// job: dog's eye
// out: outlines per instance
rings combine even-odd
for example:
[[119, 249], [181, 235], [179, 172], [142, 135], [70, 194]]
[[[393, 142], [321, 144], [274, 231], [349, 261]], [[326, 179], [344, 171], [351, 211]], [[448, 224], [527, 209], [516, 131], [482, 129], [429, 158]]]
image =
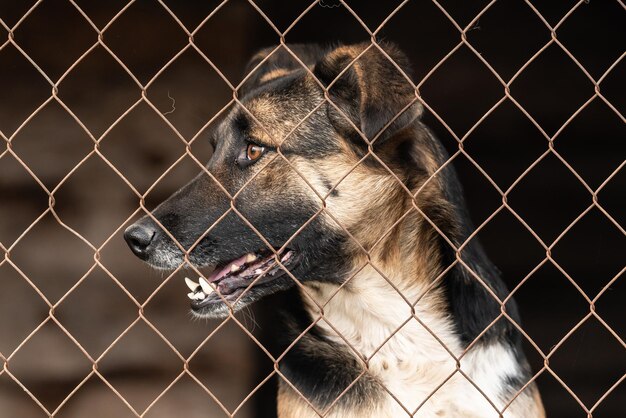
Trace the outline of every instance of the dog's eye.
[[265, 151], [265, 147], [255, 144], [251, 143], [247, 145], [246, 152], [246, 157], [248, 161], [255, 161], [261, 157], [264, 153]]
[[267, 151], [266, 147], [253, 143], [248, 143], [245, 149], [242, 150], [236, 161], [237, 165], [241, 167], [245, 167], [254, 163]]

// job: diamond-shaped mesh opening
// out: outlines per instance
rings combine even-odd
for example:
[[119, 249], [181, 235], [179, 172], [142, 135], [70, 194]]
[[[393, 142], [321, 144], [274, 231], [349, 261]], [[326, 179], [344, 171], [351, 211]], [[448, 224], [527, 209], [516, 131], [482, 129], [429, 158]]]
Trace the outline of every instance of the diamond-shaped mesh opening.
[[[460, 180], [467, 188], [473, 191], [473, 193], [466, 193], [465, 197], [469, 204], [474, 205], [477, 209], [470, 214], [474, 224], [478, 226], [485, 222], [502, 204], [502, 198], [499, 192], [484, 174], [476, 166], [472, 161], [464, 156], [460, 156], [454, 160], [454, 165]], [[489, 171], [485, 173], [489, 176]]]
[[[145, 205], [148, 210], [153, 210], [163, 201], [177, 190], [181, 186], [180, 179], [184, 177], [185, 181], [190, 181], [197, 175], [209, 177], [205, 171], [201, 174], [198, 162], [193, 160], [192, 157], [186, 156], [181, 159], [175, 165], [154, 183], [145, 196]], [[140, 215], [145, 215], [145, 212], [141, 210]]]
[[[94, 264], [92, 251], [86, 243], [70, 231], [59, 224], [51, 214], [47, 214], [36, 223], [31, 228], [14, 247], [11, 253], [11, 260], [37, 287], [50, 301], [57, 302], [89, 269]], [[33, 254], [38, 254], [37, 262], [33, 264]]]
[[17, 351], [9, 361], [8, 368], [13, 376], [27, 388], [41, 403], [45, 408], [52, 411], [58, 407], [89, 373], [91, 369], [91, 363], [81, 351], [59, 327], [51, 321], [48, 321]]
[[128, 402], [136, 411], [144, 411], [161, 392], [182, 372], [183, 362], [167, 344], [144, 322], [140, 321], [126, 332], [122, 336], [103, 356], [99, 363], [98, 371]]
[[606, 216], [598, 210], [592, 209], [569, 230], [554, 247], [552, 251], [553, 258], [567, 271], [578, 272], [573, 278], [588, 295], [595, 295], [614, 277], [624, 268], [624, 253], [626, 249], [626, 238]]
[[78, 64], [64, 79], [60, 85], [59, 96], [63, 101], [90, 131], [93, 135], [98, 136], [104, 133], [140, 96], [140, 92], [130, 76], [102, 46], [98, 46], [85, 56]]
[[[61, 0], [43, 1], [15, 31], [15, 40], [20, 46], [40, 67], [49, 77], [56, 80], [89, 48], [97, 41], [97, 34], [75, 7], [71, 3]], [[38, 33], [37, 37], [22, 36], [22, 34], [32, 33], [36, 31]], [[61, 20], [64, 25], [58, 25]]]
[[[134, 195], [127, 185], [104, 161], [99, 158], [92, 156], [81, 165], [72, 174], [61, 186], [55, 194], [55, 209], [62, 221], [77, 232], [94, 245], [101, 245], [108, 237], [115, 228], [124, 222], [132, 212], [120, 210], [110, 210], [115, 207], [121, 208], [125, 203], [132, 199]], [[81, 205], [70, 204], [76, 199], [71, 196], [79, 192]]]
[[[510, 289], [516, 288], [527, 276], [531, 271], [545, 259], [545, 251], [538, 241], [532, 235], [525, 226], [521, 223], [507, 210], [502, 210], [486, 223], [472, 240], [479, 240], [492, 260], [500, 268], [502, 278]], [[519, 257], [519, 252], [523, 252], [525, 256]]]
[[[466, 405], [481, 406], [475, 416], [517, 416], [538, 388], [550, 417], [620, 416], [624, 391], [624, 226], [623, 193], [626, 176], [622, 138], [624, 116], [621, 1], [379, 2], [240, 0], [197, 2], [157, 0], [6, 2], [0, 8], [0, 317], [0, 416], [111, 417], [212, 416], [275, 417], [277, 383], [305, 410], [320, 404], [318, 388], [334, 385], [319, 414], [344, 416], [346, 407], [363, 406], [356, 416], [441, 414], [435, 406], [451, 392]], [[209, 277], [214, 266], [184, 265], [174, 272], [153, 270], [129, 252], [124, 240], [124, 230], [197, 175], [214, 153], [210, 142], [231, 134], [220, 124], [234, 108], [261, 124], [262, 135], [276, 136], [275, 123], [243, 96], [261, 78], [245, 72], [245, 66], [261, 47], [316, 42], [327, 48], [364, 40], [384, 60], [391, 58], [384, 41], [392, 41], [405, 51], [413, 68], [405, 74], [393, 65], [376, 84], [384, 97], [392, 96], [398, 78], [424, 107], [422, 118], [450, 155], [439, 149], [421, 126], [407, 132], [421, 140], [421, 148], [380, 136], [371, 148], [356, 130], [343, 158], [336, 152], [325, 160], [291, 150], [304, 137], [316, 146], [329, 137], [321, 123], [333, 111], [351, 128], [363, 129], [361, 108], [318, 101], [342, 97], [341, 85], [362, 70], [365, 61], [345, 62], [345, 74], [327, 90], [310, 78], [318, 102], [265, 104], [292, 128], [279, 150], [250, 181], [227, 181], [224, 173], [246, 172], [233, 164], [214, 161], [203, 175], [216, 192], [196, 200], [218, 199], [230, 210], [222, 220], [195, 219], [205, 230], [193, 246], [230, 222], [269, 250], [323, 241], [320, 225], [335, 233], [352, 252], [324, 255], [329, 272], [320, 277], [290, 272], [291, 289], [271, 295], [225, 320], [198, 320], [189, 314], [185, 278]], [[459, 224], [442, 216], [461, 205], [457, 188], [445, 188], [446, 199], [433, 201], [433, 192], [448, 184], [454, 164], [471, 213]], [[520, 339], [530, 366], [528, 373], [512, 373], [525, 355], [488, 345], [494, 339]], [[316, 283], [337, 271], [338, 259], [351, 257], [353, 265], [345, 283]], [[479, 240], [513, 295], [492, 287], [496, 270], [474, 261], [482, 255]], [[438, 261], [435, 269], [418, 269], [403, 280], [414, 256]], [[293, 46], [292, 67], [305, 60], [309, 77], [315, 65], [301, 47]], [[463, 285], [488, 299], [476, 304], [470, 294], [448, 296]], [[459, 341], [460, 321], [474, 322], [476, 309], [483, 315]], [[517, 389], [497, 394], [496, 373]], [[311, 389], [294, 370], [321, 378]], [[382, 399], [391, 412], [368, 408], [367, 401]], [[472, 309], [458, 316], [464, 296]], [[415, 370], [433, 374], [416, 383]], [[266, 94], [282, 83], [268, 82]], [[416, 229], [408, 234], [403, 229], [410, 221]], [[395, 193], [377, 199], [385, 187]], [[471, 217], [477, 229], [463, 228]], [[413, 245], [398, 253], [399, 242]], [[485, 352], [486, 366], [476, 361]]]
[[[591, 197], [586, 189], [556, 156], [549, 154], [538, 163], [531, 171], [526, 174], [510, 193], [509, 198], [509, 204], [539, 236], [543, 240], [549, 244], [590, 205]], [[543, 222], [547, 218], [551, 222]]]
[[[373, 384], [371, 378], [364, 373], [363, 360], [359, 360], [342, 350], [337, 352], [337, 358], [327, 358], [320, 362], [316, 362], [317, 359], [307, 355], [306, 345], [319, 340], [319, 335], [312, 335], [311, 331], [307, 329], [310, 324], [295, 338], [289, 344], [280, 356], [278, 363], [283, 365], [289, 363], [290, 367], [281, 367], [278, 377], [279, 382], [287, 391], [303, 401], [305, 410], [319, 415], [336, 413], [341, 408], [336, 405], [338, 401]], [[318, 385], [324, 382], [333, 382], [329, 389], [333, 391], [324, 395], [330, 398], [326, 409], [315, 406], [317, 394], [306, 384]], [[296, 369], [291, 367], [302, 368], [314, 368], [316, 373], [311, 375], [309, 382], [300, 382], [297, 378]], [[338, 364], [349, 364], [354, 367], [346, 370], [334, 370], [333, 366]], [[322, 349], [328, 349], [329, 344], [333, 344], [332, 340], [324, 342], [317, 348]]]
[[[503, 97], [503, 89], [501, 85], [488, 68], [477, 58], [475, 54], [466, 47], [462, 46], [428, 77], [421, 89], [424, 100], [448, 125], [457, 135], [462, 136], [486, 113]], [[473, 95], [482, 97], [480, 104], [472, 106], [468, 102]]]
[[[563, 274], [560, 270], [550, 263], [546, 263], [533, 273], [531, 277], [516, 292], [516, 301], [521, 314], [523, 329], [540, 349], [545, 353], [549, 352], [589, 311], [589, 305], [581, 294]], [[545, 290], [549, 289], [549, 294], [558, 294], [560, 299], [568, 302], [556, 305]], [[549, 329], [542, 325], [548, 322], [552, 325]], [[536, 322], [535, 316], [541, 318], [541, 322]]]
[[[50, 102], [33, 117], [13, 138], [12, 145], [14, 151], [34, 173], [37, 177], [41, 179], [49, 190], [53, 190], [65, 176], [84, 158], [93, 150], [93, 142], [85, 131], [67, 111], [57, 102]], [[55, 160], [55, 164], [49, 163]], [[59, 132], [64, 132], [60, 136]]]
[[510, 101], [506, 100], [502, 103], [468, 135], [464, 143], [466, 152], [487, 172], [496, 184], [504, 190], [520, 177], [525, 170], [546, 151], [546, 139], [531, 121]]
[[202, 129], [198, 131], [190, 141], [190, 150], [191, 156], [201, 164], [204, 162], [209, 161], [212, 155], [214, 150], [210, 142], [210, 138], [214, 135], [215, 130], [220, 120], [219, 117], [206, 123]]
[[[140, 0], [135, 2], [108, 28], [104, 35], [107, 45], [142, 83], [146, 83], [150, 79], [182, 49], [187, 42], [187, 37], [184, 32], [157, 0]], [[167, 44], [162, 43], [159, 49], [140, 47], [144, 45], [150, 45], [160, 39], [167, 39]], [[138, 22], [149, 22], [151, 23], [138, 26]], [[155, 32], [153, 24], [160, 29]]]
[[[626, 156], [626, 144], [620, 140], [626, 133], [626, 127], [619, 117], [609, 109], [605, 103], [600, 100], [595, 99], [576, 116], [567, 127], [563, 129], [555, 141], [558, 151], [572, 166], [590, 186], [595, 189], [601, 185], [624, 160]], [[591, 138], [597, 146], [591, 147], [586, 146]], [[608, 156], [605, 150], [609, 148], [613, 151]]]
[[[558, 349], [552, 356], [550, 360], [550, 367], [570, 388], [574, 393], [581, 393], [580, 400], [586, 405], [591, 406], [626, 373], [626, 354], [622, 343], [615, 339], [601, 323], [591, 318], [575, 331]], [[605, 355], [599, 356], [593, 355], [598, 349]], [[608, 368], [605, 362], [611, 360], [611, 364]], [[588, 357], [589, 361], [581, 362], [581, 360]], [[583, 389], [584, 385], [588, 389]]]
[[[536, 121], [548, 135], [554, 135], [557, 131], [578, 108], [584, 104], [594, 94], [594, 85], [564, 51], [557, 45], [551, 44], [536, 57], [525, 70], [515, 80], [511, 86], [511, 93], [517, 101]], [[548, 114], [547, 109], [551, 109]]]
[[[115, 126], [100, 143], [100, 149], [102, 153], [127, 179], [140, 193], [145, 193], [163, 173], [185, 153], [185, 145], [160, 116], [159, 117], [147, 103], [140, 103]], [[149, 126], [151, 130], [145, 130], [144, 126]]]
[[165, 69], [151, 85], [148, 89], [148, 97], [157, 108], [172, 124], [177, 130], [189, 140], [195, 134], [232, 99], [232, 91], [224, 80], [197, 50], [189, 48]]
[[[63, 325], [83, 346], [85, 350], [95, 357], [99, 355], [135, 320], [137, 313], [137, 307], [105, 272], [99, 269], [95, 269], [84, 278], [77, 287], [58, 304], [56, 310], [56, 316]], [[106, 330], [92, 325], [98, 322], [103, 313], [107, 316], [107, 325]]]
[[137, 220], [141, 216], [133, 216], [113, 234], [105, 245], [100, 250], [100, 258], [101, 264], [105, 266], [108, 272], [119, 281], [119, 282], [139, 303], [143, 303], [159, 286], [163, 281], [166, 274], [151, 267], [143, 262], [139, 259], [128, 258], [126, 253], [127, 247], [123, 237], [124, 229]]
[[[285, 237], [291, 237], [296, 240], [312, 239], [316, 229], [309, 227], [311, 222], [315, 222], [322, 207], [319, 197], [314, 195], [306, 207], [301, 210], [298, 217], [293, 217], [288, 224], [282, 224], [280, 230], [275, 226], [281, 224], [280, 216], [273, 217], [269, 225], [262, 221], [258, 209], [258, 205], [270, 204], [271, 196], [264, 194], [259, 196], [259, 192], [250, 187], [242, 189], [240, 194], [233, 200], [233, 206], [237, 213], [229, 216], [223, 221], [226, 222], [237, 217], [242, 217], [249, 222], [250, 227], [242, 218], [241, 222], [247, 225], [240, 225], [244, 229], [255, 229], [260, 232], [262, 236], [270, 242], [278, 242]], [[301, 189], [310, 189], [307, 183], [293, 169], [289, 167], [280, 159], [275, 159], [266, 166], [264, 170], [269, 173], [278, 171], [282, 173], [285, 183]], [[261, 189], [271, 181], [271, 177], [264, 176], [262, 171], [253, 181], [261, 185]], [[291, 209], [287, 206], [275, 201], [274, 206], [276, 213], [286, 213]], [[259, 248], [266, 248], [263, 243], [259, 242]], [[288, 195], [283, 195], [283, 200], [287, 201]], [[280, 191], [277, 195], [281, 195]]]

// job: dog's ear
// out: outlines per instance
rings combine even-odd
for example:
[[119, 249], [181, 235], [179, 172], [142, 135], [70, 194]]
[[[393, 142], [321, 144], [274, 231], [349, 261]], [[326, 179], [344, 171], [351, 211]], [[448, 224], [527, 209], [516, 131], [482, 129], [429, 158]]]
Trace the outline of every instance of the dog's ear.
[[[418, 118], [422, 112], [422, 105], [417, 99], [416, 92], [407, 78], [410, 71], [407, 58], [394, 44], [380, 43], [383, 53], [374, 45], [362, 43], [354, 45], [337, 47], [326, 54], [314, 67], [314, 74], [326, 87], [330, 86], [328, 91], [331, 101], [358, 127], [368, 140], [376, 139], [377, 144], [382, 142]], [[344, 115], [329, 103], [328, 112], [334, 126], [341, 133], [351, 137], [356, 133]]]
[[[269, 80], [283, 76], [295, 70], [303, 68], [302, 64], [286, 49], [284, 45], [262, 48], [251, 58], [247, 65], [244, 73], [244, 77], [248, 77], [246, 81], [240, 89], [241, 94], [243, 95]], [[289, 44], [288, 47], [291, 52], [297, 56], [299, 60], [307, 66], [312, 67], [324, 54], [325, 50], [316, 44]]]

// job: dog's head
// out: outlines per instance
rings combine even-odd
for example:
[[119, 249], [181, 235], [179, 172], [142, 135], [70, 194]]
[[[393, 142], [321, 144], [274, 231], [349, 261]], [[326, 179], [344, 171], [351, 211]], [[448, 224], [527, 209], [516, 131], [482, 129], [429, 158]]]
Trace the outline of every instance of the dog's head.
[[385, 53], [368, 43], [325, 50], [315, 46], [291, 46], [298, 60], [283, 48], [263, 50], [252, 59], [249, 68], [254, 70], [241, 90], [241, 100], [221, 122], [212, 135], [214, 152], [204, 171], [154, 210], [152, 217], [146, 216], [128, 228], [124, 236], [135, 254], [157, 268], [172, 269], [187, 261], [199, 267], [213, 265], [218, 266], [207, 280], [219, 291], [191, 294], [193, 311], [198, 315], [218, 317], [228, 314], [228, 304], [236, 310], [264, 296], [294, 285], [294, 280], [341, 283], [355, 267], [355, 254], [375, 245], [390, 224], [402, 216], [402, 196], [416, 171], [415, 122], [422, 108], [408, 79], [406, 57], [391, 45], [383, 45]]

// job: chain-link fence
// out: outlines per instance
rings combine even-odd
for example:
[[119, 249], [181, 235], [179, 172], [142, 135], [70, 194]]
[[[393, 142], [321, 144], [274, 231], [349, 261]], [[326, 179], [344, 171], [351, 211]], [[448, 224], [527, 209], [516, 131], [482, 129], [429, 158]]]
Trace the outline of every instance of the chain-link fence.
[[[182, 277], [210, 273], [189, 263], [170, 273], [156, 273], [134, 258], [123, 242], [122, 231], [200, 171], [214, 178], [204, 166], [212, 153], [206, 137], [222, 116], [236, 106], [254, 118], [237, 92], [281, 46], [312, 76], [311, 70], [288, 46], [295, 42], [369, 41], [367, 48], [392, 59], [380, 45], [382, 39], [397, 42], [415, 64], [415, 74], [404, 74], [425, 110], [423, 118], [451, 153], [437, 173], [452, 163], [458, 169], [477, 228], [456, 251], [458, 264], [465, 244], [479, 236], [502, 273], [511, 293], [504, 300], [491, 293], [502, 308], [497, 320], [511, 321], [521, 333], [533, 373], [523, 387], [537, 382], [549, 416], [622, 416], [626, 370], [624, 334], [623, 283], [625, 239], [623, 194], [624, 186], [623, 48], [625, 5], [620, 1], [563, 2], [489, 1], [461, 5], [449, 1], [355, 2], [335, 1], [291, 2], [228, 0], [221, 2], [128, 1], [108, 2], [43, 0], [0, 4], [0, 135], [6, 147], [0, 152], [0, 316], [0, 416], [273, 416], [276, 380], [288, 382], [278, 366], [287, 351], [311, 329], [294, 338], [287, 348], [276, 345], [275, 305], [284, 302], [278, 294], [224, 320], [200, 321], [190, 319]], [[249, 74], [239, 75], [256, 49], [277, 45]], [[230, 196], [230, 209], [271, 248], [257, 228], [236, 208], [239, 192]], [[512, 296], [518, 301], [524, 323], [515, 323], [504, 308]], [[350, 233], [325, 205], [326, 195], [318, 212], [297, 229], [296, 235], [318, 216], [329, 216]], [[283, 160], [307, 185], [309, 180], [280, 152], [274, 157]], [[396, 292], [402, 293], [372, 260], [368, 262]], [[495, 416], [502, 416], [517, 395], [501, 408], [493, 404]], [[331, 186], [331, 192], [356, 169], [360, 161]], [[342, 113], [320, 82], [328, 103]], [[412, 208], [428, 220], [414, 197]], [[438, 338], [414, 313], [411, 317]], [[472, 278], [488, 288], [477, 271]], [[296, 131], [316, 109], [292, 128]], [[370, 143], [367, 155], [377, 158]], [[407, 417], [420, 412], [405, 408]], [[403, 181], [385, 167], [398, 184]], [[297, 288], [307, 291], [293, 276]]]

